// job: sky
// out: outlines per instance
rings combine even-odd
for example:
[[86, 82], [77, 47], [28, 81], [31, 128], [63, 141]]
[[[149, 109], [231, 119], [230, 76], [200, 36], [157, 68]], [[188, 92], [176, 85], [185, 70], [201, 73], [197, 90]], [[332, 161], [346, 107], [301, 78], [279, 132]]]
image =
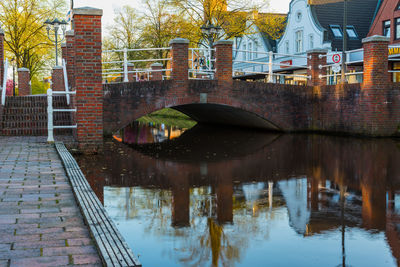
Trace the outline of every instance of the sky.
[[[126, 5], [130, 5], [139, 9], [141, 5], [141, 0], [82, 0], [74, 0], [74, 7], [79, 7], [88, 6], [103, 9], [103, 26], [110, 25], [113, 21], [114, 9]], [[269, 11], [286, 13], [288, 12], [290, 0], [270, 0], [270, 6]]]

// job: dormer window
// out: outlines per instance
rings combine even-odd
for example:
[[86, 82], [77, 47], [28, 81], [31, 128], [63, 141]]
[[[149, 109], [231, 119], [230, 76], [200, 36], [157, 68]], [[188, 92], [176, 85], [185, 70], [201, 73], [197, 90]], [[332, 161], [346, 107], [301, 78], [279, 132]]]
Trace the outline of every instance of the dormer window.
[[358, 39], [358, 36], [355, 30], [354, 26], [347, 26], [346, 29], [347, 34], [350, 39]]
[[331, 30], [335, 38], [342, 38], [343, 36], [342, 30], [340, 26], [338, 25], [330, 25]]

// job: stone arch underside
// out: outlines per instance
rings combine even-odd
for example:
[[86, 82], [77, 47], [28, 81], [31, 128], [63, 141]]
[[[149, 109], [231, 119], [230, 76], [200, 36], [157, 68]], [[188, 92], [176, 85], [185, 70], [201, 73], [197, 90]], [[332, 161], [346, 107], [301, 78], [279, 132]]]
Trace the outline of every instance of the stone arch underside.
[[299, 105], [298, 103], [307, 103], [309, 99], [299, 99], [306, 97], [304, 93], [307, 87], [301, 87], [271, 84], [242, 82], [234, 82], [230, 84], [220, 84], [216, 81], [190, 81], [184, 88], [170, 80], [144, 83], [124, 83], [105, 86], [104, 107], [103, 111], [104, 133], [109, 135], [131, 123], [138, 118], [164, 108], [173, 108], [189, 116], [198, 122], [229, 125], [283, 131], [301, 130], [308, 127], [309, 110], [306, 105]]

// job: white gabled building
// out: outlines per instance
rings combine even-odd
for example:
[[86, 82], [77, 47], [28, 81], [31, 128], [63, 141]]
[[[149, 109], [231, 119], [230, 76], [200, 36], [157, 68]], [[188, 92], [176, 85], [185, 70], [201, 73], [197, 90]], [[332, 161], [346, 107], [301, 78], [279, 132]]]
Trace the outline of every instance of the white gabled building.
[[281, 54], [305, 54], [307, 50], [310, 50], [316, 48], [322, 48], [331, 49], [331, 42], [324, 42], [324, 30], [315, 20], [307, 0], [291, 0], [288, 16], [288, 22], [284, 33], [277, 46], [277, 52]]

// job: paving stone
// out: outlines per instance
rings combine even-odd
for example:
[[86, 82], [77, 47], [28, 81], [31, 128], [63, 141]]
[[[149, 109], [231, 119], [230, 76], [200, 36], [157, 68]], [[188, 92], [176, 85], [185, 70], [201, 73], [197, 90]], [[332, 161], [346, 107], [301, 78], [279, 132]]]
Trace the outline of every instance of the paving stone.
[[43, 256], [57, 256], [68, 255], [72, 255], [85, 254], [83, 255], [92, 254], [97, 254], [97, 252], [94, 246], [76, 246], [72, 247], [57, 247], [47, 248], [43, 248]]
[[101, 262], [97, 255], [73, 255], [72, 257], [74, 265], [75, 264], [100, 264]]
[[19, 267], [23, 266], [36, 267], [59, 266], [69, 265], [69, 257], [67, 256], [54, 256], [50, 257], [34, 257], [19, 259], [12, 259], [10, 265], [10, 267]]
[[69, 181], [62, 164], [54, 147], [46, 143], [44, 137], [0, 137], [0, 266], [70, 266], [72, 262], [75, 266], [101, 266], [100, 258], [88, 231], [74, 197]]

